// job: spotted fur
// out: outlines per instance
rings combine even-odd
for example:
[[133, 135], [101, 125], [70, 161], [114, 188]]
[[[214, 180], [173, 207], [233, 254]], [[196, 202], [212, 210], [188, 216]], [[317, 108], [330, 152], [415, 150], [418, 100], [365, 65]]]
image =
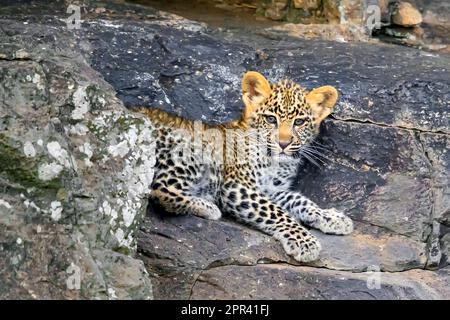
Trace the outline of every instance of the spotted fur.
[[[292, 81], [286, 80], [272, 85], [259, 73], [249, 72], [243, 77], [242, 90], [245, 108], [239, 120], [214, 127], [173, 116], [157, 109], [140, 109], [155, 122], [157, 137], [157, 165], [151, 196], [169, 212], [176, 214], [192, 214], [209, 219], [220, 219], [222, 211], [228, 213], [237, 219], [273, 236], [280, 241], [287, 253], [297, 260], [305, 262], [317, 259], [321, 248], [320, 243], [303, 225], [318, 229], [325, 233], [338, 234], [347, 234], [353, 231], [352, 221], [342, 213], [334, 209], [321, 209], [313, 202], [291, 188], [302, 153], [318, 133], [320, 122], [329, 114], [337, 99], [337, 91], [328, 85], [308, 92]], [[240, 143], [228, 143], [237, 137]], [[258, 133], [256, 140], [254, 133], [256, 129]]]

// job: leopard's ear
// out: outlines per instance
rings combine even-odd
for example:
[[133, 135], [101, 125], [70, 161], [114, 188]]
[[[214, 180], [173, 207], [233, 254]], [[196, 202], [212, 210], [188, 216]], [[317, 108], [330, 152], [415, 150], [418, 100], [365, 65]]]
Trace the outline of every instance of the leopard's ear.
[[320, 124], [331, 112], [332, 109], [336, 103], [338, 98], [338, 92], [334, 87], [330, 86], [323, 86], [313, 90], [307, 94], [306, 98], [306, 102], [311, 106], [314, 116], [316, 124]]
[[257, 72], [253, 71], [248, 71], [244, 76], [242, 80], [242, 90], [243, 100], [245, 105], [244, 118], [249, 117], [258, 107], [262, 103], [269, 97], [271, 92], [271, 88], [269, 83], [264, 76]]

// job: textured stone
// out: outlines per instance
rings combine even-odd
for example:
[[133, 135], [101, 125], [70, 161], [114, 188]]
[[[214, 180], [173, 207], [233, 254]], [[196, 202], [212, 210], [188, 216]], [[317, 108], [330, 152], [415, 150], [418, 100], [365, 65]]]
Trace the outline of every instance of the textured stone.
[[[357, 45], [291, 38], [282, 32], [268, 36], [249, 32], [211, 30], [202, 24], [140, 6], [104, 2], [105, 11], [95, 13], [96, 6], [86, 5], [81, 29], [68, 31], [65, 21], [65, 4], [40, 2], [19, 9], [14, 6], [0, 8], [2, 28], [0, 35], [1, 165], [0, 182], [5, 191], [0, 199], [0, 266], [2, 270], [0, 296], [7, 298], [146, 298], [151, 297], [150, 285], [140, 262], [127, 255], [135, 250], [133, 233], [139, 226], [138, 253], [150, 275], [155, 298], [223, 297], [248, 297], [249, 289], [256, 298], [268, 291], [267, 298], [431, 298], [448, 297], [448, 282], [449, 182], [449, 56], [433, 55], [409, 48], [363, 43]], [[324, 123], [318, 142], [328, 150], [322, 156], [323, 166], [319, 169], [306, 160], [300, 169], [296, 188], [323, 207], [335, 207], [348, 213], [356, 222], [355, 234], [343, 237], [318, 234], [324, 247], [319, 260], [307, 266], [299, 266], [286, 255], [279, 244], [268, 236], [230, 221], [212, 222], [193, 217], [171, 217], [157, 209], [139, 224], [146, 202], [143, 186], [150, 183], [152, 157], [145, 159], [145, 170], [129, 156], [135, 151], [151, 155], [151, 142], [144, 139], [132, 148], [127, 140], [138, 127], [151, 129], [151, 124], [123, 108], [136, 106], [157, 107], [189, 118], [218, 123], [236, 118], [242, 110], [239, 83], [245, 70], [259, 70], [273, 82], [288, 77], [309, 88], [329, 84], [338, 87], [340, 98], [332, 116]], [[383, 287], [382, 291], [367, 290], [365, 270], [381, 270]], [[82, 271], [81, 290], [65, 290], [77, 267]], [[124, 205], [130, 195], [139, 208], [130, 216]], [[145, 183], [136, 185], [142, 172], [150, 173]], [[217, 283], [225, 289], [221, 294], [210, 284]], [[233, 294], [231, 288], [237, 286], [243, 289]], [[127, 170], [125, 160], [133, 160]], [[252, 281], [262, 280], [257, 288]], [[425, 271], [428, 266], [439, 271]], [[303, 292], [298, 282], [305, 283]]]
[[323, 9], [323, 13], [327, 20], [332, 23], [341, 23], [339, 24], [353, 23], [358, 25], [362, 25], [364, 21], [366, 6], [365, 1], [355, 0], [323, 0], [322, 3]]
[[[245, 265], [251, 273], [252, 266], [262, 263], [287, 263], [291, 265], [299, 265], [296, 261], [287, 256], [275, 240], [259, 232], [231, 221], [209, 221], [195, 217], [174, 217], [167, 214], [158, 214], [157, 208], [149, 212], [139, 234], [139, 253], [149, 272], [154, 286], [155, 299], [164, 299], [189, 298], [191, 289], [196, 280], [203, 272], [220, 266]], [[308, 265], [328, 269], [356, 272], [379, 271], [388, 273], [424, 267], [426, 262], [426, 244], [387, 232], [375, 227], [362, 226], [358, 224], [356, 232], [350, 236], [340, 237], [327, 235], [314, 231], [315, 235], [319, 238], [324, 247], [318, 260]]]
[[283, 1], [274, 1], [269, 5], [265, 11], [265, 17], [266, 17], [272, 20], [282, 20], [285, 18], [286, 14], [287, 1], [281, 0]]
[[364, 28], [353, 24], [344, 24], [340, 25], [328, 24], [308, 24], [287, 23], [266, 29], [263, 33], [268, 36], [273, 37], [285, 37], [287, 35], [304, 39], [320, 39], [340, 42], [367, 41], [369, 37]]
[[450, 233], [448, 232], [446, 232], [442, 237], [440, 241], [441, 250], [442, 254], [443, 257], [442, 262], [443, 265], [447, 265], [450, 264]]
[[422, 15], [411, 3], [402, 1], [398, 3], [394, 12], [392, 15], [392, 20], [394, 24], [407, 27], [410, 27], [418, 25], [422, 22]]
[[[274, 265], [260, 265], [252, 267], [232, 265], [212, 268], [203, 272], [197, 279], [192, 289], [191, 299], [300, 299], [317, 300], [326, 299], [349, 300], [359, 300], [363, 299], [374, 300], [435, 299], [448, 299], [449, 292], [448, 287], [442, 290], [442, 280], [448, 282], [445, 275], [441, 277], [427, 271], [409, 273], [405, 272], [398, 275], [370, 272], [358, 274], [305, 267], [295, 267], [276, 264]], [[439, 285], [442, 291], [440, 292], [435, 289], [435, 285]], [[423, 278], [429, 278], [427, 285]], [[421, 277], [420, 282], [416, 278]]]
[[16, 33], [0, 32], [0, 80], [0, 184], [2, 191], [0, 198], [0, 283], [0, 297], [4, 299], [77, 299], [152, 298], [151, 285], [142, 263], [129, 256], [136, 248], [134, 233], [139, 224], [147, 204], [148, 187], [153, 177], [153, 141], [151, 135], [152, 126], [148, 120], [129, 112], [115, 96], [115, 91], [73, 49], [53, 50], [52, 45], [65, 42], [71, 36], [63, 30], [53, 44], [44, 38], [31, 45]]
[[304, 10], [318, 9], [320, 5], [320, 1], [316, 0], [293, 0], [294, 7], [298, 9], [306, 9]]

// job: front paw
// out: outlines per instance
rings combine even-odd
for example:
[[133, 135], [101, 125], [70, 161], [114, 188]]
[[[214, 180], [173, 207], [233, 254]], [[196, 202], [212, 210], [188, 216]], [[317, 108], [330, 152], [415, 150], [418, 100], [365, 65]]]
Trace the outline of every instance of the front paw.
[[290, 236], [289, 237], [281, 236], [279, 240], [282, 243], [283, 247], [287, 254], [291, 256], [296, 260], [300, 262], [310, 262], [316, 260], [319, 256], [321, 249], [321, 245], [319, 241], [312, 234], [305, 230], [301, 232], [301, 235], [298, 240], [296, 235], [285, 234]]
[[202, 211], [197, 215], [206, 219], [211, 220], [218, 220], [220, 219], [222, 214], [220, 210], [217, 206], [212, 206], [209, 208], [202, 208]]
[[222, 214], [219, 208], [213, 203], [200, 198], [199, 198], [194, 201], [193, 200], [194, 204], [191, 208], [191, 213], [202, 218], [212, 220], [218, 220], [220, 219]]
[[353, 224], [352, 220], [341, 212], [333, 208], [327, 209], [322, 210], [320, 219], [318, 221], [317, 228], [323, 232], [329, 234], [341, 235], [345, 235], [350, 234], [353, 230]]

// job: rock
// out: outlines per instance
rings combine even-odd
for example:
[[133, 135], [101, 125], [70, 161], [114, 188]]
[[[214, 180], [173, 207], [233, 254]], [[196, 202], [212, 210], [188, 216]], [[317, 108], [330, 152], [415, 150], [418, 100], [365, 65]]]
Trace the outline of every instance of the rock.
[[[449, 293], [448, 288], [443, 289], [441, 282], [446, 281], [448, 286], [448, 275], [437, 276], [429, 271], [413, 272], [405, 272], [398, 275], [373, 272], [358, 274], [305, 267], [295, 267], [287, 265], [273, 264], [275, 265], [258, 265], [253, 267], [234, 265], [214, 267], [203, 272], [196, 280], [191, 290], [190, 299], [265, 299], [274, 300], [283, 299], [296, 300], [300, 299], [317, 300], [327, 299], [358, 300], [365, 299], [369, 300], [442, 299], [446, 299]], [[435, 285], [439, 285], [442, 291], [437, 291]], [[424, 277], [430, 283], [424, 283]], [[421, 277], [420, 281], [415, 277]]]
[[440, 219], [439, 219], [441, 223], [445, 225], [450, 227], [450, 213], [447, 209], [447, 211], [443, 213]]
[[441, 264], [445, 266], [450, 264], [450, 232], [446, 231], [448, 232], [443, 233], [443, 235], [440, 241], [440, 246], [442, 254], [443, 260], [442, 258]]
[[[437, 28], [441, 29], [445, 32], [446, 28], [448, 31], [448, 27], [450, 23], [450, 15], [449, 17], [450, 10], [450, 6], [448, 2], [444, 0], [440, 0], [427, 3], [421, 3], [421, 8], [423, 8], [423, 23], [431, 26]], [[435, 31], [439, 31], [436, 28]]]
[[366, 2], [357, 0], [322, 0], [323, 14], [329, 23], [336, 23], [341, 24], [352, 23], [361, 26], [364, 24], [365, 18]]
[[358, 231], [347, 237], [335, 237], [314, 232], [314, 233], [321, 241], [323, 248], [319, 260], [311, 265], [336, 270], [343, 270], [355, 272], [361, 272], [374, 269], [379, 271], [394, 272], [407, 270], [417, 268], [424, 268], [427, 261], [426, 248], [425, 244], [408, 238], [390, 233], [384, 233], [376, 228], [370, 230], [378, 235], [376, 236]]
[[103, 251], [96, 252], [96, 260], [108, 285], [107, 291], [109, 298], [116, 299], [152, 299], [153, 297], [152, 286], [146, 270], [143, 264], [140, 260], [131, 257], [117, 252], [103, 250]]
[[[260, 296], [266, 291], [269, 298], [292, 297], [326, 298], [436, 298], [448, 296], [449, 170], [449, 79], [450, 59], [447, 55], [425, 53], [414, 49], [370, 43], [349, 44], [291, 38], [282, 33], [267, 35], [247, 32], [211, 30], [204, 25], [144, 7], [120, 3], [104, 3], [105, 10], [99, 19], [90, 3], [80, 29], [69, 30], [64, 20], [65, 6], [41, 4], [18, 9], [14, 6], [3, 7], [0, 12], [1, 116], [0, 164], [5, 165], [0, 182], [6, 188], [0, 199], [0, 266], [2, 270], [0, 296], [8, 298], [35, 297], [91, 298], [151, 298], [150, 278], [155, 298], [207, 298], [213, 292], [219, 297], [233, 297], [232, 286], [242, 287], [235, 297]], [[240, 77], [247, 70], [259, 70], [273, 82], [288, 77], [310, 89], [325, 84], [335, 85], [341, 96], [332, 116], [324, 124], [318, 142], [326, 148], [321, 169], [306, 161], [299, 171], [297, 188], [324, 208], [335, 207], [349, 214], [356, 222], [355, 234], [344, 237], [329, 236], [318, 233], [324, 248], [319, 260], [308, 265], [299, 266], [285, 255], [280, 245], [268, 236], [228, 220], [214, 222], [192, 217], [172, 217], [155, 209], [140, 223], [146, 204], [144, 186], [151, 182], [151, 140], [143, 137], [133, 147], [129, 146], [134, 131], [150, 130], [152, 125], [122, 106], [157, 107], [190, 118], [217, 124], [238, 117], [242, 107], [239, 90]], [[381, 273], [381, 291], [368, 291], [366, 270]], [[77, 270], [84, 270], [80, 290], [67, 290], [67, 281], [75, 287]], [[124, 207], [134, 194], [133, 203], [139, 206], [130, 216]], [[133, 234], [138, 227], [138, 255], [134, 256]], [[130, 157], [134, 151], [145, 159], [141, 164]], [[146, 183], [134, 187], [142, 172]], [[221, 293], [211, 288], [213, 282], [225, 289]], [[144, 262], [148, 277], [136, 257]]]
[[103, 13], [107, 12], [105, 11], [107, 10], [103, 7], [98, 7], [93, 11], [98, 14]]
[[[375, 5], [379, 7], [381, 16], [381, 22], [385, 22], [389, 23], [391, 16], [390, 18], [389, 3], [392, 1], [390, 0], [379, 0], [375, 1], [375, 3], [376, 4]], [[373, 4], [374, 3], [370, 3]]]
[[434, 135], [424, 134], [421, 140], [430, 163], [436, 168], [432, 180], [432, 190], [435, 201], [432, 210], [432, 232], [428, 240], [430, 256], [428, 262], [430, 268], [437, 268], [443, 265], [447, 265], [450, 263], [449, 256], [449, 249], [448, 234], [450, 233], [449, 222], [450, 213], [448, 201], [448, 196], [450, 193], [450, 178], [448, 174], [449, 170], [448, 165], [450, 162], [450, 140], [444, 135], [432, 136]]
[[[40, 45], [31, 44], [16, 31], [1, 33], [0, 62], [0, 158], [1, 166], [0, 183], [2, 191], [0, 198], [0, 283], [0, 299], [148, 299], [152, 297], [152, 287], [142, 262], [131, 257], [136, 249], [134, 234], [147, 207], [148, 186], [152, 179], [154, 159], [152, 152], [154, 142], [151, 137], [152, 127], [148, 120], [125, 109], [112, 87], [102, 79], [70, 45], [71, 33], [59, 28], [55, 44], [41, 38]], [[53, 49], [60, 43], [65, 43], [64, 49]], [[29, 28], [21, 22], [22, 28]]]
[[[418, 48], [430, 51], [449, 52], [450, 48], [449, 38], [450, 16], [450, 7], [448, 1], [443, 0], [439, 0], [428, 2], [424, 2], [420, 1], [411, 1], [412, 5], [419, 8], [423, 15], [423, 22], [419, 25], [405, 27], [393, 24], [390, 13], [386, 19], [384, 13], [382, 16], [383, 28], [376, 32], [379, 39], [386, 42], [404, 45]], [[392, 13], [396, 13], [396, 6], [397, 2], [392, 2], [389, 8], [388, 12]]]
[[[215, 297], [221, 299], [270, 299], [328, 298], [337, 299], [343, 298], [356, 299], [367, 298], [386, 299], [427, 298], [432, 299], [445, 297], [449, 290], [442, 283], [437, 289], [435, 284], [423, 283], [418, 277], [429, 278], [435, 283], [447, 278], [430, 271], [412, 270], [398, 273], [394, 271], [422, 268], [425, 258], [423, 254], [424, 246], [402, 237], [385, 235], [376, 240], [366, 234], [360, 233], [347, 237], [336, 237], [317, 234], [324, 245], [325, 252], [321, 254], [321, 260], [306, 267], [298, 267], [282, 250], [274, 240], [256, 231], [247, 228], [232, 221], [208, 221], [195, 217], [178, 217], [164, 216], [152, 212], [144, 222], [139, 239], [140, 254], [151, 275], [155, 290], [155, 297], [159, 299], [187, 298], [204, 299]], [[401, 266], [402, 261], [411, 261], [408, 252], [416, 252], [419, 264], [406, 266]], [[400, 263], [395, 268], [391, 267], [394, 262]]]
[[423, 34], [423, 30], [419, 27], [416, 26], [412, 28], [402, 27], [387, 27], [383, 29], [383, 31], [386, 35], [397, 38], [406, 39], [410, 41], [409, 43], [413, 43], [420, 44], [419, 40], [422, 38]]
[[296, 9], [302, 9], [307, 10], [318, 9], [320, 5], [320, 1], [316, 0], [293, 0], [293, 4]]
[[261, 34], [276, 38], [283, 37], [287, 35], [303, 39], [319, 39], [340, 42], [352, 42], [367, 41], [369, 37], [363, 28], [353, 24], [338, 25], [324, 24], [307, 24], [285, 23], [285, 24], [265, 29]]
[[430, 49], [430, 45], [426, 44], [424, 41], [424, 31], [420, 26], [411, 27], [388, 26], [381, 29], [378, 33], [380, 39], [386, 42], [396, 44], [419, 48]]
[[439, 266], [442, 260], [442, 257], [443, 253], [441, 250], [439, 236], [440, 238], [440, 229], [441, 225], [436, 221], [433, 221], [432, 228], [432, 232], [430, 236], [428, 241], [429, 247], [428, 252], [429, 250], [429, 255], [427, 263], [427, 268], [430, 269], [438, 269]]
[[266, 17], [272, 20], [282, 20], [285, 18], [286, 14], [287, 1], [283, 0], [279, 1], [274, 0], [268, 7], [265, 12], [265, 17]]
[[418, 25], [422, 22], [422, 15], [411, 3], [407, 2], [400, 1], [397, 5], [396, 9], [392, 15], [392, 20], [394, 24], [406, 27], [410, 27]]

